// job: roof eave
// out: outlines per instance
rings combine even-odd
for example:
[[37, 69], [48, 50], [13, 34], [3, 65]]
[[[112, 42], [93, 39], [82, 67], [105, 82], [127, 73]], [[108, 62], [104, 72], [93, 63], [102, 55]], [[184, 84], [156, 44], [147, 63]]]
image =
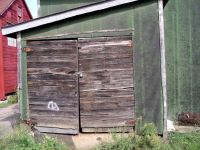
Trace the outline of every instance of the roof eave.
[[77, 16], [94, 12], [107, 9], [118, 6], [135, 2], [140, 0], [112, 0], [110, 1], [106, 1], [98, 3], [92, 4], [93, 5], [88, 5], [78, 8], [67, 11], [61, 12], [63, 13], [59, 13], [52, 15], [50, 15], [45, 17], [34, 19], [30, 21], [12, 26], [2, 28], [2, 33], [3, 35], [7, 35], [23, 31], [29, 29], [41, 26], [47, 24], [59, 21]]

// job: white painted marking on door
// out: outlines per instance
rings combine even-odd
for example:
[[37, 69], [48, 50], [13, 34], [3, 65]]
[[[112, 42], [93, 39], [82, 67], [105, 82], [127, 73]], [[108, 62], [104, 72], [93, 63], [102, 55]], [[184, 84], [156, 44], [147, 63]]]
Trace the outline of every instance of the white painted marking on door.
[[55, 102], [51, 101], [48, 103], [48, 109], [52, 110], [53, 111], [59, 111], [60, 110], [58, 106]]

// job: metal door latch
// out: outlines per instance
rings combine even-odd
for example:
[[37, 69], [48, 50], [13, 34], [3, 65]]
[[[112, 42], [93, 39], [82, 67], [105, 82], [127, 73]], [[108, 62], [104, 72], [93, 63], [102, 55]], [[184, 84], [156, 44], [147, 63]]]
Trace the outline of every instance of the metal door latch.
[[83, 76], [82, 72], [77, 72], [77, 74], [81, 79]]

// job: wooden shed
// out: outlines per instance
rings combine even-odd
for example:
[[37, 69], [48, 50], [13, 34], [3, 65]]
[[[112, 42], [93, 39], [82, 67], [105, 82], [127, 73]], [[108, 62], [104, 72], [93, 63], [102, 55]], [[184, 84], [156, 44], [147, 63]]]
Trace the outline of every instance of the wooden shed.
[[[43, 132], [65, 133], [76, 134], [80, 132], [107, 132], [114, 128], [119, 130], [122, 126], [123, 130], [130, 130], [137, 123], [138, 127], [145, 123], [152, 122], [156, 125], [158, 132], [162, 134], [166, 125], [167, 114], [166, 105], [166, 94], [165, 65], [164, 47], [163, 9], [162, 0], [127, 0], [95, 1], [89, 0], [85, 3], [81, 3], [82, 1], [41, 1], [41, 17], [28, 22], [9, 27], [3, 28], [3, 34], [9, 36], [17, 34], [22, 46], [19, 46], [19, 52], [21, 57], [19, 58], [21, 78], [19, 85], [21, 118], [24, 120], [31, 120], [35, 125], [37, 129]], [[166, 14], [170, 19], [171, 13], [170, 8], [177, 6], [181, 2], [177, 0], [175, 4], [174, 1], [164, 1], [167, 9]], [[167, 66], [167, 77], [171, 84], [170, 68]], [[167, 33], [166, 42], [170, 45], [170, 37]], [[170, 21], [166, 25], [165, 29], [170, 30]], [[55, 9], [51, 13], [52, 2]], [[174, 112], [169, 118], [177, 116]], [[167, 54], [167, 60], [173, 57]], [[172, 104], [174, 100], [170, 99], [168, 103]], [[173, 87], [170, 83], [171, 88], [167, 91], [171, 91]], [[198, 9], [191, 9], [192, 12]], [[186, 2], [180, 5], [186, 5]], [[175, 48], [171, 51], [166, 52], [171, 53]], [[67, 6], [65, 11], [62, 10]], [[167, 65], [171, 63], [167, 61]]]
[[[0, 100], [4, 100], [6, 95], [11, 93], [16, 92], [17, 88], [17, 51], [16, 38], [2, 36], [2, 33], [0, 33]], [[1, 0], [0, 3], [0, 28], [4, 27], [2, 26], [7, 26], [16, 24], [21, 22], [30, 20], [32, 17], [28, 8], [24, 0]]]
[[145, 122], [154, 122], [158, 128], [159, 132], [162, 132], [163, 122], [161, 77], [159, 21], [158, 6], [157, 0], [143, 2], [134, 0], [114, 0], [112, 1], [106, 1], [90, 4], [55, 14], [33, 20], [29, 22], [10, 27], [3, 28], [10, 34], [20, 32], [22, 41], [21, 68], [22, 77], [21, 82], [21, 109], [22, 119], [29, 119], [36, 123], [37, 128], [42, 131], [69, 133], [88, 132], [103, 132], [111, 130], [114, 127], [126, 127], [126, 129], [133, 127], [136, 120], [138, 119]]

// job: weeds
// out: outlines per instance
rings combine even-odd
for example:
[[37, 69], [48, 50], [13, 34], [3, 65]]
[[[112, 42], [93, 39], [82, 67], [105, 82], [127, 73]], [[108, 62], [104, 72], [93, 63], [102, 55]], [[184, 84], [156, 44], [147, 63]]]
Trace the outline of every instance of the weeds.
[[2, 102], [4, 103], [0, 103], [0, 108], [5, 108], [11, 105], [6, 102]]
[[168, 145], [165, 144], [161, 138], [161, 136], [160, 138], [157, 134], [156, 126], [155, 128], [154, 124], [146, 124], [141, 131], [139, 135], [135, 136], [135, 149], [143, 150], [143, 149], [147, 150], [146, 149], [158, 150], [162, 149], [163, 150], [167, 150], [169, 149]]
[[14, 104], [18, 102], [18, 94], [16, 93], [7, 97], [8, 104]]
[[182, 133], [171, 133], [169, 136], [169, 142], [167, 145], [162, 139], [162, 138], [157, 135], [156, 127], [152, 124], [146, 124], [142, 130], [141, 131], [139, 135], [137, 135], [131, 134], [127, 136], [114, 134], [112, 137], [112, 142], [103, 142], [97, 147], [93, 150], [200, 150], [200, 132], [198, 133], [180, 134]]
[[173, 150], [200, 150], [200, 132], [194, 132], [192, 133], [185, 134], [181, 133], [174, 133], [170, 134], [169, 139], [169, 143], [171, 146]]
[[18, 96], [16, 92], [15, 94], [8, 96], [7, 97], [7, 101], [3, 102], [0, 104], [0, 108], [4, 108], [9, 106], [18, 102]]
[[96, 148], [93, 150], [132, 150], [134, 147], [134, 143], [132, 142], [134, 138], [133, 135], [130, 134], [128, 137], [125, 137], [123, 134], [119, 135], [113, 134], [112, 137], [113, 138], [112, 142], [102, 142], [101, 145], [100, 145]]
[[46, 136], [40, 144], [39, 142], [39, 149], [37, 150], [68, 150], [69, 148], [64, 144], [58, 141], [57, 139], [51, 138], [47, 136]]
[[[169, 143], [164, 143], [161, 137], [157, 136], [157, 132], [154, 125], [152, 124], [148, 124], [144, 126], [145, 127], [141, 130], [140, 134], [136, 135], [132, 133], [128, 135], [122, 134], [113, 134], [112, 136], [112, 140], [106, 142], [106, 141], [103, 142], [97, 147], [93, 150], [199, 150], [200, 148], [200, 132], [190, 133], [186, 134], [178, 133], [170, 133], [169, 136]], [[4, 139], [0, 141], [0, 150], [68, 150], [69, 148], [64, 144], [53, 138], [48, 137], [46, 136], [41, 142], [37, 143], [33, 136], [32, 136], [29, 128], [25, 126], [18, 126], [11, 134], [7, 135]]]
[[13, 132], [8, 135], [2, 140], [0, 142], [0, 150], [68, 150], [68, 147], [62, 143], [53, 138], [47, 137], [47, 136], [39, 143], [36, 142], [34, 138], [30, 133], [31, 133], [28, 127], [24, 126], [20, 126], [15, 129], [14, 132]]

